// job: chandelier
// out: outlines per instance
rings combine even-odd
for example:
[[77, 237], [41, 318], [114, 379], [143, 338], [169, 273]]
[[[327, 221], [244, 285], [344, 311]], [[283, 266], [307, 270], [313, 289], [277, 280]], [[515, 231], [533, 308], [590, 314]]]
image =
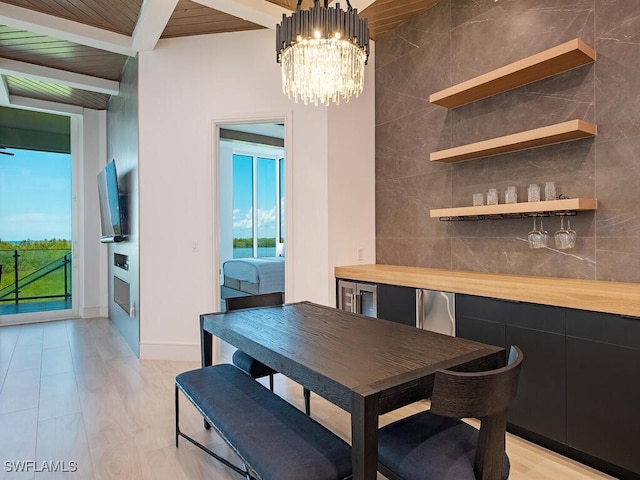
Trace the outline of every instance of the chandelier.
[[328, 0], [324, 0], [324, 7], [320, 6], [319, 0], [315, 0], [313, 7], [306, 11], [301, 10], [302, 0], [298, 0], [296, 11], [289, 16], [283, 15], [283, 20], [276, 28], [276, 42], [277, 60], [282, 66], [282, 83], [283, 91], [289, 98], [302, 99], [305, 105], [311, 103], [315, 105], [323, 104], [328, 106], [331, 101], [338, 105], [341, 98], [348, 102], [352, 95], [358, 96], [363, 91], [364, 69], [369, 53], [369, 32], [367, 19], [360, 19], [348, 0], [348, 11], [343, 11], [337, 2], [334, 7], [328, 7]]

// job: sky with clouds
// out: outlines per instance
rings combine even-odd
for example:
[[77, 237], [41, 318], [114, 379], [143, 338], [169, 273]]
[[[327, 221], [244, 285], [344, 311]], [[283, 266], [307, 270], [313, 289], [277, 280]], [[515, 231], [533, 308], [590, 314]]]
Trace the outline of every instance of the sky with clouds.
[[[234, 238], [252, 238], [252, 233], [254, 213], [253, 198], [253, 161], [252, 157], [240, 155], [234, 155], [233, 178], [233, 214]], [[277, 163], [272, 159], [259, 158], [257, 164], [257, 202], [256, 217], [259, 238], [276, 237], [276, 208], [277, 204], [276, 191], [276, 169]]]
[[70, 239], [72, 226], [71, 215], [72, 194], [71, 187], [71, 155], [21, 150], [7, 149], [1, 151], [14, 153], [14, 156], [0, 155], [0, 239], [6, 241], [57, 239]]

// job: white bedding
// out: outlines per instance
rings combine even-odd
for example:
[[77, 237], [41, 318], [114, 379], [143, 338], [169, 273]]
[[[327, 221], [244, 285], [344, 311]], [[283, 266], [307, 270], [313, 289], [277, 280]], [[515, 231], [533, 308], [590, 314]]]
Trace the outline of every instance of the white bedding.
[[259, 285], [257, 293], [267, 293], [271, 292], [284, 291], [284, 257], [263, 257], [261, 258], [247, 258], [228, 260], [223, 263], [223, 274], [225, 278], [234, 279], [242, 283], [246, 282]]

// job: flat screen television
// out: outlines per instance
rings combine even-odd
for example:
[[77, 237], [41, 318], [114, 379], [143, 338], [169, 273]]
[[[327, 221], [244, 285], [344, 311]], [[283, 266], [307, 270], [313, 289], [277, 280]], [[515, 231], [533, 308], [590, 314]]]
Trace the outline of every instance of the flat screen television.
[[126, 199], [122, 194], [118, 186], [117, 174], [115, 161], [111, 160], [98, 175], [98, 187], [102, 234], [101, 239], [102, 243], [120, 242], [126, 240]]

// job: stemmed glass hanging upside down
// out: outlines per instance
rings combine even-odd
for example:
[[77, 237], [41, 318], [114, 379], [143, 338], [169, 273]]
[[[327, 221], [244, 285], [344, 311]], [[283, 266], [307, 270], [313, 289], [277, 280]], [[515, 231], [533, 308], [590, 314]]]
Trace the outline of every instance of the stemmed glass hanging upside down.
[[[563, 212], [558, 214], [561, 220], [560, 229], [554, 233], [554, 239], [555, 247], [559, 250], [571, 249], [575, 248], [577, 233], [571, 228], [569, 216], [571, 213]], [[538, 214], [533, 214], [533, 227], [528, 236], [529, 248], [536, 249], [546, 248], [548, 245], [548, 232], [544, 229], [542, 217], [540, 220], [540, 227], [537, 226], [537, 218], [542, 216]], [[567, 218], [567, 228], [565, 228], [564, 223], [565, 215]]]
[[538, 249], [547, 247], [548, 243], [548, 232], [544, 230], [542, 218], [540, 220], [540, 229], [537, 228], [537, 215], [533, 215], [533, 229], [529, 233], [528, 237], [529, 247], [531, 248]]
[[576, 232], [570, 228], [570, 219], [567, 217], [568, 227], [566, 230], [564, 227], [564, 218], [566, 215], [566, 213], [560, 213], [561, 221], [561, 225], [559, 230], [555, 232], [554, 237], [556, 248], [561, 250], [570, 249], [575, 247], [576, 237]]

